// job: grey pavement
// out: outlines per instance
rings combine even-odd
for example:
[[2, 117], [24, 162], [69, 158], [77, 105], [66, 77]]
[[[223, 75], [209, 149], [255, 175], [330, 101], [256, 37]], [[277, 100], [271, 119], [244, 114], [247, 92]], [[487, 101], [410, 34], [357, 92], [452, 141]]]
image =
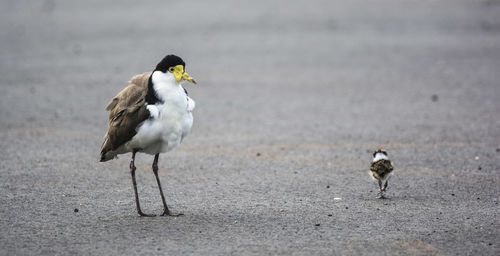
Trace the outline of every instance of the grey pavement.
[[[267, 1], [24, 1], [4, 0], [0, 6], [0, 255], [387, 255], [500, 255], [500, 1], [488, 0]], [[180, 147], [160, 156], [160, 174], [169, 206], [184, 217], [137, 218], [128, 166], [130, 154], [108, 163], [98, 163], [99, 150], [107, 125], [106, 103], [137, 73], [151, 70], [164, 55], [175, 52], [187, 62], [187, 70], [200, 84], [186, 87], [197, 105], [193, 130]], [[137, 159], [139, 192], [144, 212], [161, 214], [161, 201], [151, 169], [153, 156], [141, 155]], [[387, 150], [395, 167], [395, 175], [390, 181], [387, 200], [375, 200], [377, 184], [367, 175], [372, 152], [381, 146]]]

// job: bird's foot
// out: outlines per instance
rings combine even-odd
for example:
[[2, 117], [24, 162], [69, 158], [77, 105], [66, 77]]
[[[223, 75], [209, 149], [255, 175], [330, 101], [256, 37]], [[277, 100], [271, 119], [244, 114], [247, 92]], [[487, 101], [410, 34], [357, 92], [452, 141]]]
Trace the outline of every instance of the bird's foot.
[[383, 192], [385, 191], [382, 189], [381, 189], [378, 194], [377, 199], [386, 199], [386, 197], [385, 197]]
[[184, 215], [183, 213], [173, 213], [169, 211], [165, 210], [160, 216], [165, 216], [178, 217]]
[[139, 211], [137, 212], [140, 217], [154, 217], [157, 215], [153, 214], [146, 214], [141, 211]]

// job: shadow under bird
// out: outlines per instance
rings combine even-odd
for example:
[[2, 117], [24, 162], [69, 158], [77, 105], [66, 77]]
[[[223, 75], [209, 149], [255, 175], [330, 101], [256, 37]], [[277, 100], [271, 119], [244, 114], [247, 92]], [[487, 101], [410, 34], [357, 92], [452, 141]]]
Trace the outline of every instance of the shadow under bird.
[[161, 216], [179, 216], [170, 211], [166, 203], [158, 174], [158, 164], [159, 154], [167, 152], [179, 146], [186, 135], [190, 132], [193, 122], [192, 112], [196, 103], [188, 96], [187, 92], [181, 84], [186, 81], [196, 84], [195, 80], [185, 72], [185, 63], [180, 57], [173, 55], [168, 55], [161, 60], [153, 71], [134, 76], [126, 87], [114, 97], [106, 108], [109, 112], [109, 127], [104, 139], [101, 150], [101, 163], [113, 159], [119, 154], [131, 152], [132, 156], [130, 164], [130, 169], [135, 197], [137, 212], [140, 216], [156, 216], [143, 213], [140, 206], [135, 175], [136, 168], [134, 164], [136, 152], [143, 152], [154, 156], [152, 167], [160, 192], [164, 209]]
[[377, 149], [373, 154], [373, 159], [370, 165], [370, 174], [372, 178], [378, 181], [379, 189], [378, 198], [385, 199], [384, 193], [388, 185], [388, 180], [392, 174], [393, 168], [392, 164], [388, 157], [387, 151], [381, 149]]

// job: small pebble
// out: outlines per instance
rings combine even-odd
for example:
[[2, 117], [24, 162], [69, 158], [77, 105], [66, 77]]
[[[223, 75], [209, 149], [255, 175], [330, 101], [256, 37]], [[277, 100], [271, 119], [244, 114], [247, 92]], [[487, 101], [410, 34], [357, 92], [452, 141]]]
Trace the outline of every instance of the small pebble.
[[75, 213], [79, 212], [79, 210], [80, 209], [76, 208], [74, 210]]
[[330, 188], [329, 184], [328, 186], [327, 184], [326, 188]]
[[479, 160], [479, 157], [477, 156], [476, 155], [474, 159], [476, 160]]
[[496, 152], [500, 152], [500, 148], [498, 148], [497, 147]]
[[318, 224], [315, 224], [315, 226], [320, 226], [319, 222]]
[[256, 155], [257, 157], [261, 156], [261, 153], [257, 153]]
[[437, 94], [433, 94], [431, 97], [431, 99], [433, 102], [437, 102], [439, 97], [438, 96]]
[[451, 196], [455, 196], [454, 192], [453, 194], [452, 192]]
[[482, 167], [480, 166], [478, 166], [478, 170], [482, 170]]
[[328, 214], [329, 217], [334, 216], [332, 214]]
[[350, 209], [347, 207], [345, 207], [345, 209]]

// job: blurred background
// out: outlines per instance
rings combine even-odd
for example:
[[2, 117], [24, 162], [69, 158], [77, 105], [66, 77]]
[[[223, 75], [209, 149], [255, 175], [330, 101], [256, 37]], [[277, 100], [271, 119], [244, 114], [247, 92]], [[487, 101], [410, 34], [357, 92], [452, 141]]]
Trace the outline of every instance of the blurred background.
[[[257, 253], [295, 254], [347, 253], [386, 252], [436, 254], [459, 252], [498, 252], [498, 211], [500, 136], [500, 0], [450, 1], [414, 0], [318, 1], [23, 1], [3, 0], [0, 4], [0, 172], [1, 254], [56, 254], [70, 249], [74, 252], [123, 253], [130, 249], [140, 253], [155, 253], [160, 248], [179, 253]], [[197, 104], [193, 129], [183, 145], [160, 159], [161, 176], [165, 181], [167, 200], [188, 216], [172, 224], [158, 218], [147, 223], [136, 219], [128, 169], [128, 155], [106, 164], [97, 163], [102, 138], [108, 126], [105, 107], [133, 75], [151, 70], [167, 53], [183, 57], [187, 70], [200, 84], [184, 86]], [[380, 147], [387, 149], [399, 173], [389, 187], [395, 198], [376, 220], [369, 220], [379, 203], [372, 200], [376, 187], [367, 174], [372, 151]], [[141, 171], [139, 184], [146, 211], [159, 210], [156, 186], [149, 169], [153, 158], [141, 155], [138, 160]], [[130, 243], [145, 230], [159, 237], [177, 228], [177, 237], [198, 241], [185, 244], [175, 240], [151, 240], [146, 237], [135, 245]], [[392, 234], [385, 236], [377, 232], [382, 228]], [[334, 212], [337, 218], [334, 222], [326, 214]], [[345, 198], [333, 205], [332, 197]], [[444, 212], [441, 223], [434, 218]], [[439, 232], [439, 239], [426, 235]], [[458, 236], [447, 235], [454, 229]], [[349, 207], [355, 212], [341, 212]], [[323, 230], [314, 225], [321, 222]], [[113, 247], [103, 241], [113, 241]]]

